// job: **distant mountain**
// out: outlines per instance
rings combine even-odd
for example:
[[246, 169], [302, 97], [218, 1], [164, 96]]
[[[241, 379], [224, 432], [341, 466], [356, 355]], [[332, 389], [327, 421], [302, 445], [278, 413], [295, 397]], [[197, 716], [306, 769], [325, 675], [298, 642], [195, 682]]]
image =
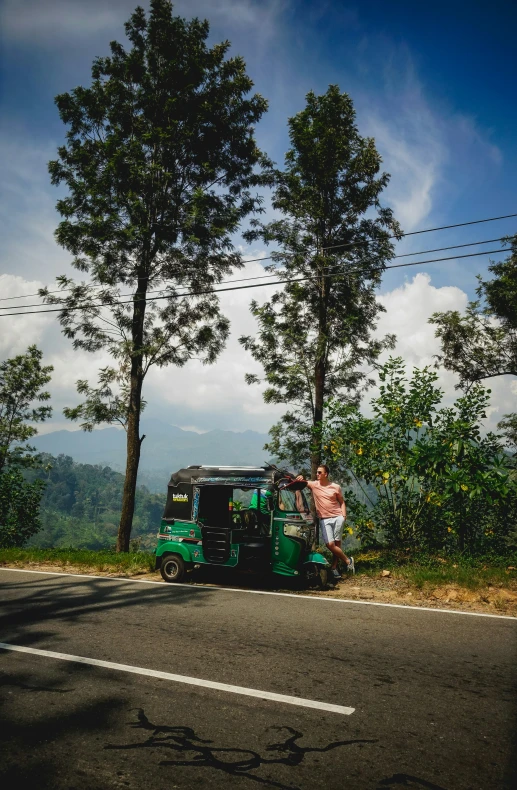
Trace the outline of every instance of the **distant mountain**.
[[[142, 420], [141, 431], [146, 437], [142, 444], [139, 481], [155, 491], [164, 489], [172, 472], [182, 467], [194, 464], [212, 465], [261, 465], [270, 459], [263, 447], [268, 439], [267, 435], [249, 430], [240, 433], [231, 431], [215, 430], [202, 434], [184, 430], [159, 420], [150, 418]], [[90, 432], [62, 430], [34, 437], [31, 442], [38, 450], [55, 456], [62, 454], [71, 456], [76, 462], [90, 464], [103, 464], [119, 471], [125, 471], [126, 440], [125, 431], [110, 427]]]

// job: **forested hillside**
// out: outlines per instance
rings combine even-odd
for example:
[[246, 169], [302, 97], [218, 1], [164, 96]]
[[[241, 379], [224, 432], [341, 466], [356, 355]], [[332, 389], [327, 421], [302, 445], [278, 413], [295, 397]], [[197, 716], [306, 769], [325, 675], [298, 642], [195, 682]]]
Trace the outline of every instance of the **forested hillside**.
[[[43, 455], [43, 469], [27, 471], [27, 477], [32, 480], [39, 476], [46, 484], [41, 507], [42, 530], [30, 540], [30, 545], [40, 547], [71, 547], [97, 549], [110, 547], [115, 545], [120, 514], [124, 476], [107, 466], [76, 463], [70, 456], [62, 455], [57, 456]], [[138, 540], [142, 548], [150, 549], [154, 547], [155, 536], [163, 510], [166, 490], [164, 483], [163, 495], [150, 493], [146, 486], [138, 486], [132, 538]]]

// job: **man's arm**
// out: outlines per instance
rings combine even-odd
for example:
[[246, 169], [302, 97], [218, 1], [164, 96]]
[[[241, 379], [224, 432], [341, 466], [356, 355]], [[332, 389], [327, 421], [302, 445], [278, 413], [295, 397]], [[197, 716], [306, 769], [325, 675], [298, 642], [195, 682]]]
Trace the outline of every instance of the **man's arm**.
[[341, 512], [345, 520], [346, 520], [347, 516], [346, 508], [346, 504], [342, 494], [341, 488], [339, 485], [338, 488], [337, 495], [338, 501], [341, 505]]

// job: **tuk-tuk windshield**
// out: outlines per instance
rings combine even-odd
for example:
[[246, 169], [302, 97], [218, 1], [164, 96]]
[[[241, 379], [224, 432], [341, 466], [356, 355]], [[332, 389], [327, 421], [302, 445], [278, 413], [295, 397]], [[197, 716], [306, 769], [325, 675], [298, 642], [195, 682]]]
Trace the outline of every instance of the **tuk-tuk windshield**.
[[298, 512], [306, 515], [310, 515], [311, 494], [309, 488], [302, 490], [294, 491], [286, 488], [279, 491], [279, 509], [283, 511], [294, 512]]

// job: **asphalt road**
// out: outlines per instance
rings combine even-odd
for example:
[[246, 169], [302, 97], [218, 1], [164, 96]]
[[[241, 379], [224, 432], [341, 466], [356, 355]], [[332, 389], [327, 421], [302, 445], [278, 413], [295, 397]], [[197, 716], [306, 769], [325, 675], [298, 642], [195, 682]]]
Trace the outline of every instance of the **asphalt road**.
[[119, 580], [34, 574], [0, 570], [0, 641], [7, 644], [94, 659], [355, 708], [350, 716], [96, 666], [0, 649], [1, 748], [0, 779], [4, 788], [30, 787], [63, 790], [210, 788], [352, 789], [499, 790], [517, 785], [517, 619], [502, 619], [291, 596], [265, 595], [195, 586], [149, 585]]

